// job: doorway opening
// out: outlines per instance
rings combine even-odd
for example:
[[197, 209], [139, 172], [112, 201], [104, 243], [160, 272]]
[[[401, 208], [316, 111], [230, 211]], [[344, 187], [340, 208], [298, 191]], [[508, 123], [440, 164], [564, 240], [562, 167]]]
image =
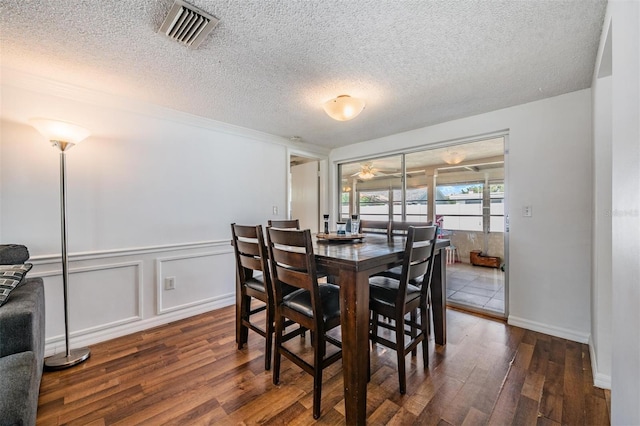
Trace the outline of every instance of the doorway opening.
[[289, 174], [287, 219], [299, 219], [301, 229], [310, 229], [312, 233], [317, 233], [320, 227], [320, 212], [323, 205], [322, 194], [322, 184], [321, 179], [323, 166], [326, 161], [318, 158], [309, 157], [296, 153], [289, 153]]

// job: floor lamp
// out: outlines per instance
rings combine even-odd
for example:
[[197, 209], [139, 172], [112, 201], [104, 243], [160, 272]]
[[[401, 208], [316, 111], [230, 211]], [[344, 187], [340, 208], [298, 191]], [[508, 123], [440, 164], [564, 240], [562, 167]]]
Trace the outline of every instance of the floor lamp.
[[65, 342], [66, 352], [47, 357], [44, 361], [45, 369], [64, 369], [81, 363], [90, 357], [90, 348], [71, 349], [69, 344], [68, 315], [68, 268], [67, 245], [66, 206], [66, 151], [86, 138], [90, 135], [89, 131], [75, 124], [40, 118], [35, 118], [28, 121], [35, 128], [56, 147], [60, 150], [60, 192], [61, 226], [62, 266], [64, 301], [64, 312]]

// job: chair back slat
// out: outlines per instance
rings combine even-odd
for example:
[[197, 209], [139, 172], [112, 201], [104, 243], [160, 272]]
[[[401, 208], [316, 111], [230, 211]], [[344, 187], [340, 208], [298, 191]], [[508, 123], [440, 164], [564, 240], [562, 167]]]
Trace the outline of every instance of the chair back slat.
[[282, 229], [300, 229], [299, 219], [291, 219], [289, 220], [268, 220], [268, 226], [270, 227]]
[[237, 244], [238, 250], [242, 255], [247, 256], [251, 256], [256, 257], [260, 256], [261, 252], [257, 239], [255, 239], [252, 241], [243, 240], [238, 237]]
[[360, 233], [379, 234], [383, 234], [389, 236], [391, 228], [390, 227], [390, 222], [386, 221], [364, 220], [360, 220]]
[[280, 265], [285, 265], [290, 269], [306, 272], [308, 267], [306, 253], [291, 251], [291, 247], [284, 248], [281, 246], [276, 246], [273, 250], [273, 259]]
[[257, 239], [258, 238], [257, 234], [257, 230], [256, 226], [235, 225], [235, 223], [231, 225], [236, 237], [241, 238]]
[[392, 236], [406, 236], [408, 232], [408, 228], [411, 226], [417, 227], [432, 226], [433, 222], [432, 221], [420, 222], [408, 222], [394, 221], [390, 223], [390, 232]]
[[248, 269], [257, 271], [262, 269], [262, 263], [261, 259], [258, 258], [241, 255], [240, 256], [240, 262], [242, 266], [243, 267]]
[[[279, 245], [286, 246], [297, 247], [299, 251], [304, 251], [305, 243], [305, 238], [304, 233], [289, 229], [285, 230], [271, 227], [267, 228], [268, 232], [268, 238], [270, 235], [271, 243]], [[269, 228], [272, 231], [269, 232]]]
[[305, 271], [303, 272], [280, 266], [276, 266], [277, 270], [278, 281], [297, 288], [300, 288], [311, 291], [313, 290], [313, 284], [309, 274]]

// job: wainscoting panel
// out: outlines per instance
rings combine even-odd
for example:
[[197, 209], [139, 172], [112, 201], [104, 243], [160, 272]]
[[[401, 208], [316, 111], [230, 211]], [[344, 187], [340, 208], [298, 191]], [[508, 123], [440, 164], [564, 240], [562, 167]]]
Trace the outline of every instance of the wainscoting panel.
[[[235, 280], [234, 275], [227, 272], [233, 271], [233, 250], [229, 249], [204, 253], [158, 258], [156, 262], [156, 278], [157, 314], [160, 315], [229, 297], [235, 290]], [[215, 286], [210, 279], [215, 276], [219, 277]], [[170, 282], [174, 284], [174, 289], [167, 288]]]
[[[69, 328], [71, 337], [83, 335], [128, 323], [141, 320], [143, 315], [142, 308], [142, 261], [115, 263], [77, 268], [70, 264], [68, 297], [69, 315]], [[48, 343], [64, 342], [63, 286], [61, 270], [33, 274], [45, 279], [46, 334]]]

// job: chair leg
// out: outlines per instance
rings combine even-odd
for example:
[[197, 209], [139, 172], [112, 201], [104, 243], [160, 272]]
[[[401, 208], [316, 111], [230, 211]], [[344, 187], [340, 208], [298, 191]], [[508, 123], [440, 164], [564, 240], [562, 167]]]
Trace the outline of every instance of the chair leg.
[[428, 342], [429, 338], [428, 329], [428, 315], [426, 307], [420, 307], [421, 323], [422, 341], [423, 365], [426, 370], [428, 367]]
[[374, 343], [376, 342], [376, 339], [378, 335], [378, 328], [379, 314], [378, 314], [374, 311], [372, 311], [373, 319], [372, 317], [371, 326], [371, 338]]
[[431, 331], [431, 298], [429, 290], [427, 292], [427, 304], [426, 308], [427, 318], [427, 327], [428, 335], [430, 335]]
[[367, 383], [369, 383], [371, 378], [371, 346], [369, 342], [368, 341], [367, 350], [367, 363], [368, 361], [367, 368]]
[[312, 333], [314, 345], [314, 372], [313, 377], [314, 381], [313, 390], [313, 415], [314, 419], [319, 419], [321, 412], [321, 401], [322, 379], [323, 368], [322, 367], [325, 349], [325, 344], [320, 332], [317, 331]]
[[242, 295], [240, 299], [240, 304], [239, 309], [236, 316], [236, 320], [239, 321], [239, 330], [237, 338], [238, 349], [242, 349], [243, 345], [248, 341], [248, 332], [249, 330], [247, 326], [242, 323], [249, 320], [249, 315], [251, 300], [251, 296]]
[[[415, 325], [413, 325], [417, 323], [417, 315], [416, 310], [412, 310], [410, 314], [410, 320], [412, 325], [410, 327], [410, 332], [411, 340], [415, 339], [417, 334]], [[417, 348], [415, 348], [411, 351], [412, 356], [416, 356], [417, 354]]]
[[266, 324], [265, 328], [266, 332], [265, 341], [265, 370], [270, 370], [271, 366], [271, 362], [273, 349], [274, 327], [274, 310], [272, 306], [267, 306], [266, 315]]
[[273, 354], [273, 384], [278, 386], [279, 382], [280, 366], [281, 357], [280, 348], [282, 344], [282, 339], [284, 324], [284, 318], [276, 314], [275, 325], [275, 338]]
[[396, 317], [396, 325], [395, 329], [396, 335], [396, 349], [398, 369], [400, 391], [401, 395], [406, 393], [406, 367], [405, 363], [404, 340], [404, 318], [401, 314]]

